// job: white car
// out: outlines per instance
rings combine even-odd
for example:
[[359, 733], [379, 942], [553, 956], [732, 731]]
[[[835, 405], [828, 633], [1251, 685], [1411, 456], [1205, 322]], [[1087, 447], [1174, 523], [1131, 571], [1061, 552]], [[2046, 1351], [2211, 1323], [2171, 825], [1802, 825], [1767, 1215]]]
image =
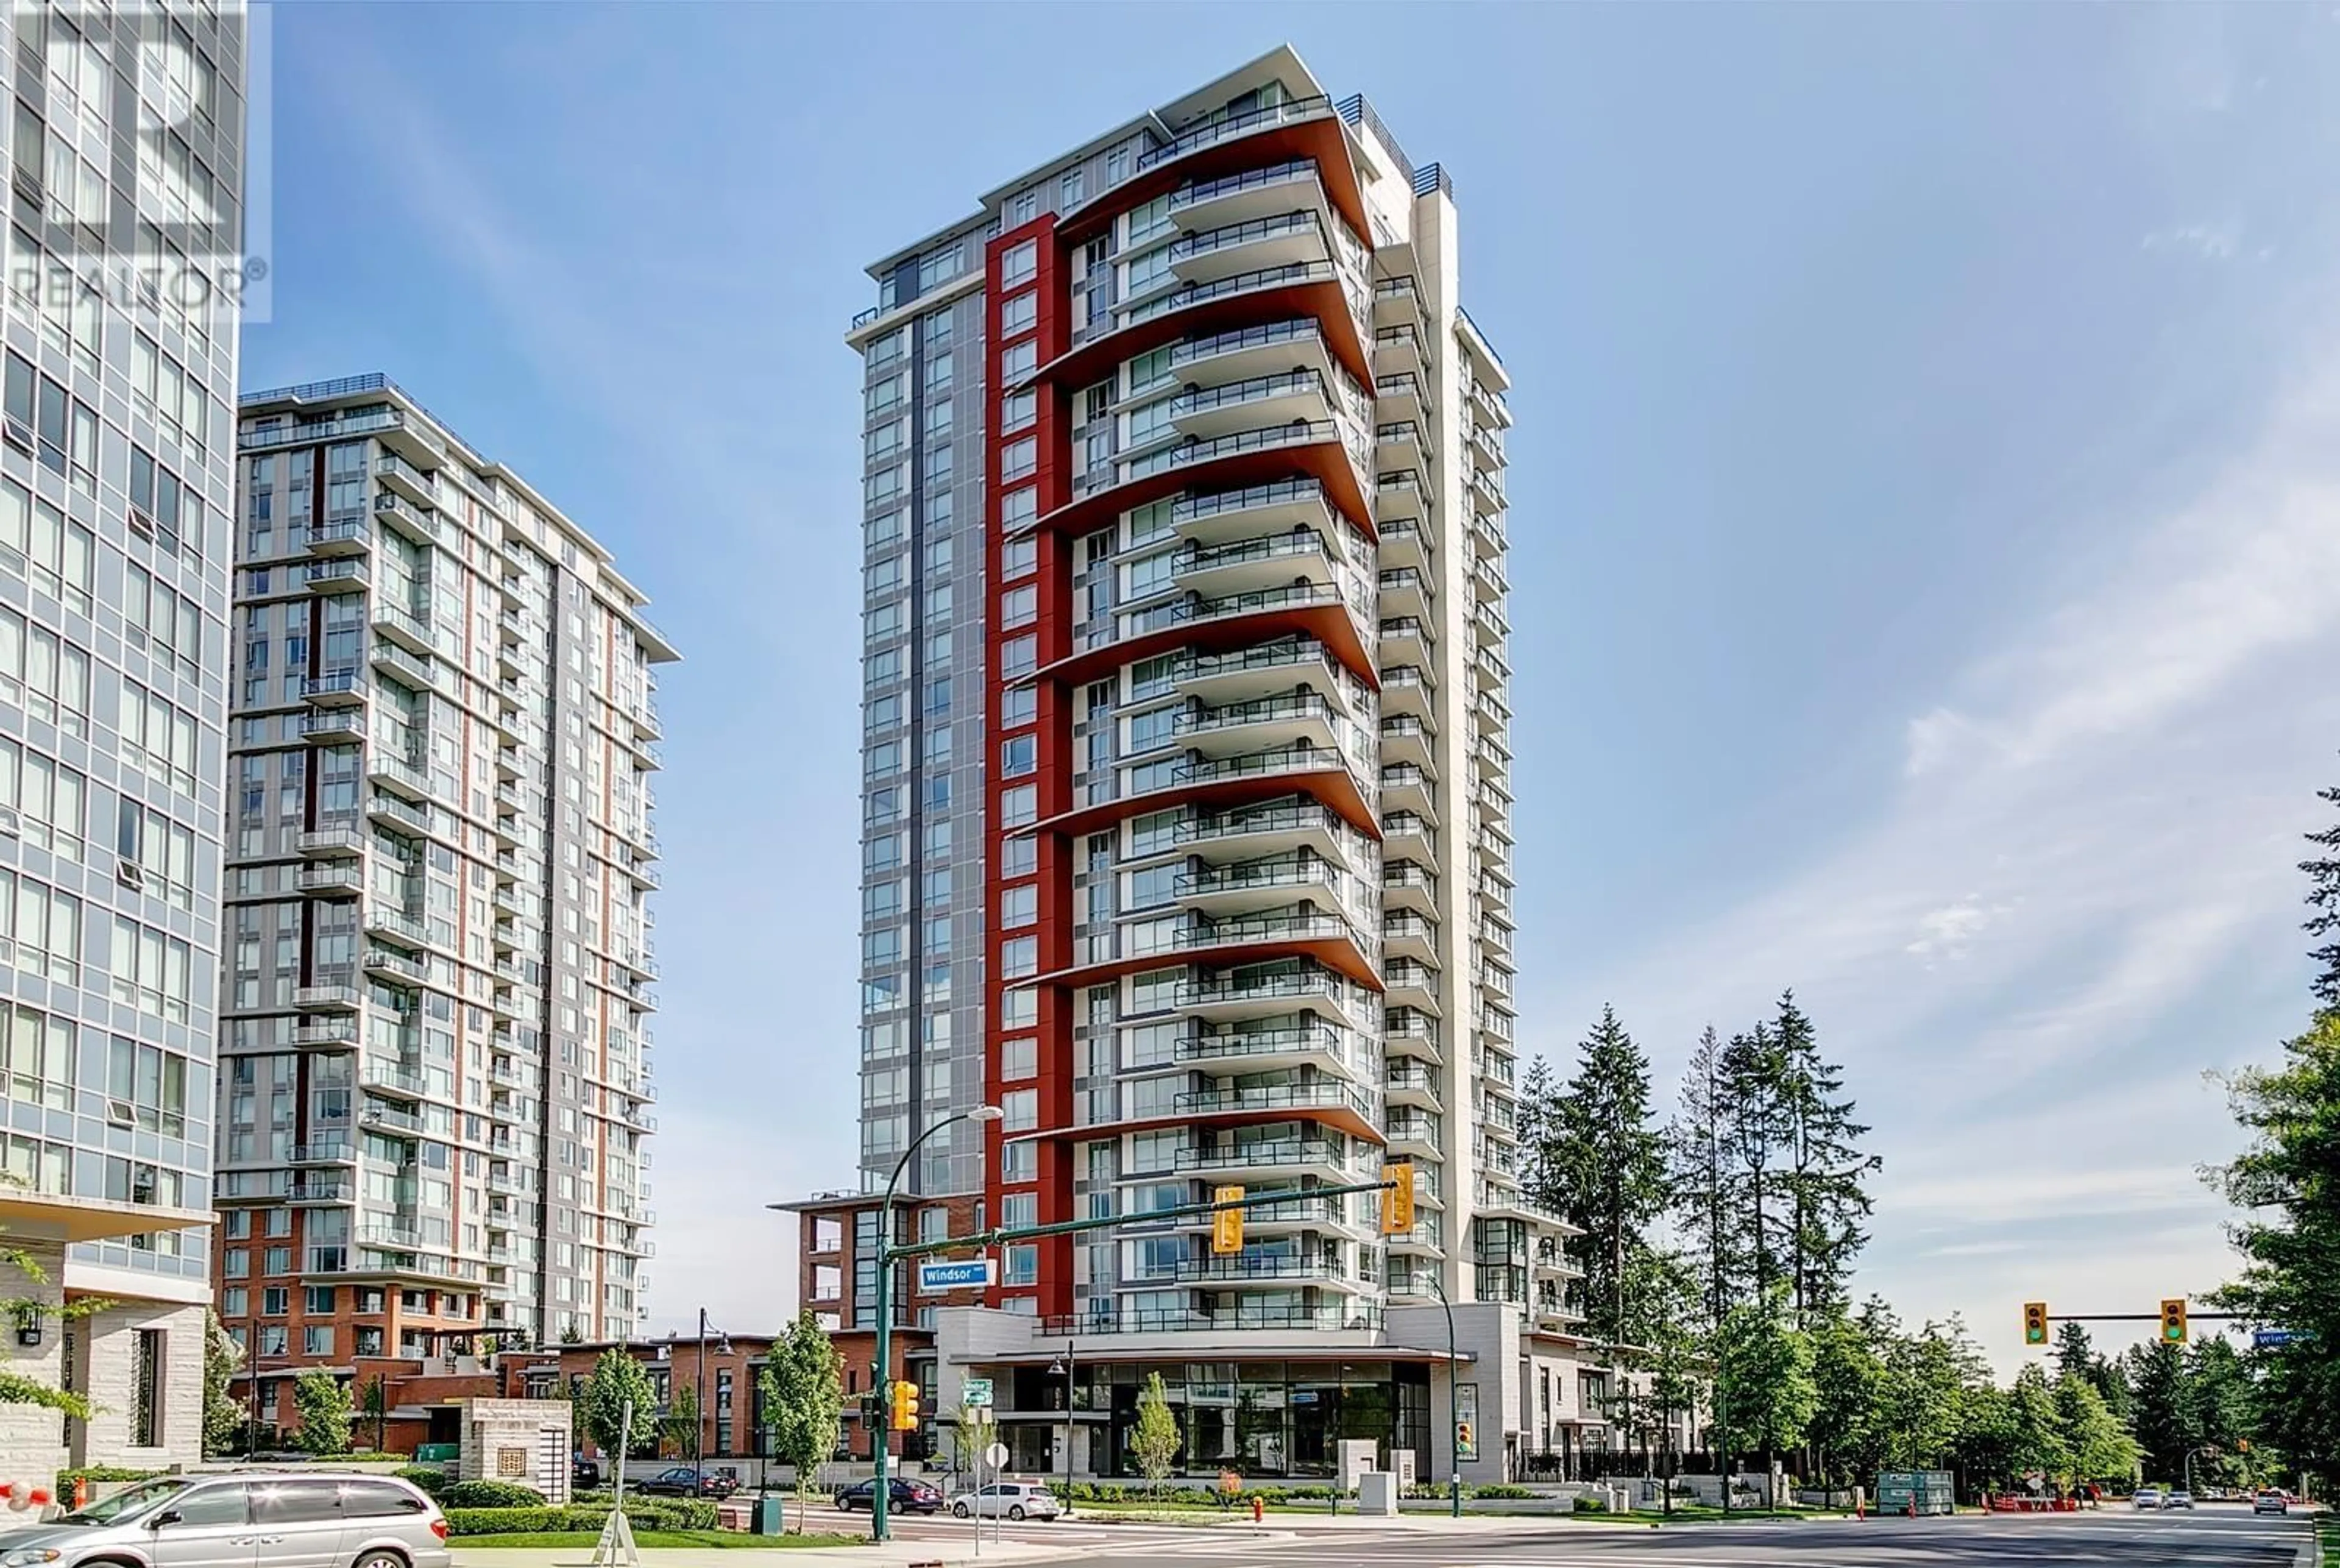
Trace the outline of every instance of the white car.
[[2139, 1487], [2133, 1495], [2133, 1508], [2139, 1510], [2158, 1510], [2163, 1504], [2163, 1494], [2158, 1487]]
[[2191, 1511], [2195, 1506], [2192, 1493], [2184, 1489], [2172, 1489], [2162, 1495], [2160, 1505], [2162, 1510], [2181, 1509]]
[[964, 1519], [977, 1513], [987, 1517], [1004, 1516], [1018, 1522], [1028, 1518], [1055, 1521], [1061, 1513], [1060, 1503], [1047, 1487], [1036, 1484], [1004, 1483], [987, 1485], [972, 1494], [962, 1494], [950, 1504], [953, 1515]]

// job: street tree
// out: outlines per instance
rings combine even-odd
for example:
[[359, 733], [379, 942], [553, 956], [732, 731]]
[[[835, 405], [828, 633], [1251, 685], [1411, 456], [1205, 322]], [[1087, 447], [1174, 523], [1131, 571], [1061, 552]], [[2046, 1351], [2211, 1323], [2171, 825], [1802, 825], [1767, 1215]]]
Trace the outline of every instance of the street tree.
[[1550, 1159], [1557, 1179], [1553, 1207], [1586, 1234], [1573, 1252], [1584, 1272], [1581, 1290], [1586, 1333], [1613, 1346], [1631, 1339], [1629, 1291], [1649, 1228], [1664, 1213], [1668, 1195], [1665, 1138], [1653, 1122], [1650, 1062], [1608, 1006], [1580, 1047], [1580, 1062], [1552, 1116]]
[[317, 1456], [342, 1454], [349, 1452], [353, 1409], [348, 1387], [330, 1373], [314, 1369], [301, 1373], [294, 1382], [293, 1397], [299, 1425], [292, 1442], [303, 1452]]
[[374, 1433], [373, 1449], [376, 1454], [386, 1450], [386, 1424], [389, 1409], [389, 1396], [385, 1379], [378, 1374], [362, 1386], [356, 1407], [372, 1423]]
[[1776, 1284], [1759, 1300], [1731, 1308], [1714, 1337], [1713, 1421], [1724, 1438], [1721, 1454], [1727, 1474], [1729, 1455], [1734, 1449], [1761, 1451], [1768, 1471], [1778, 1454], [1801, 1445], [1817, 1408], [1811, 1340], [1792, 1323], [1784, 1284]]
[[[768, 1356], [759, 1381], [773, 1454], [794, 1468], [798, 1511], [798, 1533], [805, 1533], [808, 1493], [820, 1466], [837, 1449], [843, 1403], [841, 1357], [814, 1314], [801, 1311]], [[878, 1442], [888, 1440], [882, 1427], [876, 1434]]]
[[2186, 1483], [2187, 1456], [2199, 1440], [2183, 1354], [2177, 1346], [2164, 1340], [2131, 1348], [2126, 1358], [2133, 1399], [2132, 1416], [2134, 1433], [2144, 1452], [2148, 1479], [2173, 1485]]
[[2141, 1451], [2123, 1423], [2111, 1412], [2088, 1371], [2063, 1374], [2056, 1381], [2055, 1391], [2060, 1431], [2067, 1453], [2070, 1475], [2077, 1484], [2103, 1483], [2127, 1484], [2135, 1479]]
[[679, 1381], [673, 1390], [665, 1415], [659, 1420], [659, 1430], [663, 1446], [670, 1448], [676, 1458], [696, 1458], [702, 1428], [696, 1385]]
[[1864, 1326], [1839, 1310], [1823, 1313], [1807, 1330], [1813, 1347], [1814, 1413], [1807, 1436], [1816, 1459], [1816, 1473], [1831, 1484], [1855, 1484], [1883, 1467], [1880, 1421], [1886, 1407], [1887, 1368]]
[[233, 1393], [233, 1377], [243, 1360], [243, 1352], [213, 1312], [207, 1311], [204, 1334], [203, 1448], [207, 1456], [225, 1454], [246, 1431], [246, 1412]]
[[1150, 1373], [1138, 1396], [1131, 1442], [1133, 1454], [1142, 1474], [1150, 1482], [1159, 1484], [1171, 1474], [1182, 1440], [1180, 1429], [1167, 1402], [1165, 1386], [1159, 1372]]
[[[2254, 1350], [2251, 1355], [2262, 1436], [2280, 1448], [2293, 1465], [2340, 1485], [2340, 943], [2315, 955], [2326, 966], [2316, 990], [2326, 1009], [2307, 1031], [2287, 1043], [2279, 1066], [2240, 1072], [2226, 1081], [2231, 1111], [2250, 1139], [2241, 1156], [2207, 1174], [2240, 1216], [2228, 1226], [2228, 1238], [2245, 1261], [2240, 1273], [2215, 1299], [2255, 1326], [2292, 1331], [2289, 1342]], [[2340, 908], [2340, 863], [2328, 858], [2308, 863], [2318, 884], [2310, 900], [2320, 911], [2309, 928], [2324, 935]], [[2340, 852], [2340, 828], [2317, 836], [2318, 846]], [[2340, 802], [2340, 791], [2325, 790], [2324, 799]]]
[[646, 1370], [630, 1355], [615, 1346], [603, 1352], [586, 1380], [580, 1414], [586, 1431], [602, 1454], [630, 1457], [630, 1448], [640, 1446], [655, 1429], [658, 1418], [655, 1387]]
[[2072, 1455], [2055, 1394], [2043, 1367], [2032, 1363], [2022, 1367], [2008, 1394], [2008, 1482], [2019, 1484], [2035, 1472], [2048, 1479], [2068, 1478], [2072, 1471]]

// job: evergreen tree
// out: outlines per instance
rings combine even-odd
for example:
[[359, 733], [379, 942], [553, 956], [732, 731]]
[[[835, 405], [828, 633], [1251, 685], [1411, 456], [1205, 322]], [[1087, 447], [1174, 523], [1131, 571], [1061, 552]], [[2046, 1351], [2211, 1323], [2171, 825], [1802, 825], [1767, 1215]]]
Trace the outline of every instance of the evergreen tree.
[[2174, 1485], [2186, 1484], [2186, 1456], [2199, 1441], [2187, 1389], [2184, 1356], [2177, 1346], [2164, 1341], [2132, 1348], [2126, 1358], [2134, 1399], [2132, 1416], [2135, 1434], [2143, 1450], [2148, 1480]]
[[1710, 1330], [1720, 1325], [1731, 1303], [1739, 1298], [1745, 1274], [1739, 1250], [1739, 1235], [1731, 1221], [1727, 1143], [1730, 1101], [1722, 1067], [1723, 1047], [1710, 1024], [1703, 1032], [1686, 1068], [1680, 1096], [1680, 1108], [1667, 1134], [1671, 1191], [1677, 1226], [1688, 1242], [1688, 1261], [1696, 1273], [1704, 1324]]
[[1737, 1236], [1737, 1252], [1745, 1260], [1747, 1289], [1758, 1299], [1768, 1295], [1773, 1284], [1782, 1280], [1788, 1213], [1780, 1160], [1787, 1149], [1790, 1136], [1785, 1058], [1774, 1032], [1760, 1022], [1750, 1032], [1733, 1036], [1722, 1053], [1720, 1075], [1724, 1095], [1727, 1213]]
[[1629, 1339], [1630, 1314], [1627, 1291], [1649, 1227], [1663, 1212], [1667, 1202], [1665, 1139], [1652, 1123], [1650, 1062], [1608, 1007], [1580, 1048], [1580, 1062], [1552, 1117], [1551, 1164], [1558, 1178], [1557, 1211], [1586, 1234], [1575, 1252], [1585, 1274], [1581, 1285], [1586, 1332], [1594, 1339], [1613, 1345]]
[[[2308, 1031], [2288, 1043], [2283, 1066], [2239, 1074], [2227, 1084], [2232, 1111], [2252, 1140], [2236, 1160], [2211, 1174], [2212, 1182], [2245, 1216], [2228, 1227], [2229, 1238], [2245, 1261], [2239, 1276], [2217, 1294], [2217, 1303], [2256, 1325], [2295, 1330], [2291, 1343], [2252, 1352], [2264, 1437], [2278, 1445], [2293, 1465], [2340, 1484], [2340, 1012], [2326, 1010]], [[2325, 860], [2308, 867], [2319, 878], [2315, 903], [2328, 929], [2340, 866]], [[2319, 951], [2328, 968], [2317, 988], [2328, 1009], [2340, 1007], [2330, 966], [2340, 962], [2340, 948]], [[2319, 838], [2340, 849], [2339, 828]]]
[[2090, 1337], [2085, 1326], [2079, 1323], [2067, 1320], [2058, 1325], [2055, 1334], [2053, 1355], [2058, 1379], [2088, 1376], [2096, 1360]]
[[[2305, 836], [2317, 851], [2297, 868], [2311, 879], [2305, 900], [2313, 911], [2303, 928], [2322, 943], [2308, 954], [2319, 968], [2311, 988], [2323, 1012], [2340, 1011], [2340, 939], [2333, 939], [2340, 930], [2340, 822]], [[2340, 807], [2340, 786], [2318, 790], [2318, 799], [2329, 805]]]
[[1881, 1157], [1861, 1153], [1858, 1143], [1870, 1129], [1854, 1119], [1855, 1102], [1845, 1095], [1842, 1068], [1820, 1057], [1814, 1027], [1789, 991], [1782, 994], [1771, 1033], [1778, 1062], [1779, 1129], [1785, 1138], [1787, 1168], [1780, 1179], [1784, 1187], [1786, 1268], [1800, 1321], [1843, 1300], [1853, 1262], [1869, 1237], [1862, 1223], [1873, 1210], [1865, 1180], [1881, 1167]]
[[1521, 1082], [1516, 1098], [1515, 1121], [1519, 1180], [1526, 1197], [1542, 1206], [1557, 1212], [1562, 1205], [1562, 1176], [1556, 1158], [1555, 1138], [1562, 1090], [1556, 1072], [1548, 1058], [1540, 1054], [1532, 1058]]

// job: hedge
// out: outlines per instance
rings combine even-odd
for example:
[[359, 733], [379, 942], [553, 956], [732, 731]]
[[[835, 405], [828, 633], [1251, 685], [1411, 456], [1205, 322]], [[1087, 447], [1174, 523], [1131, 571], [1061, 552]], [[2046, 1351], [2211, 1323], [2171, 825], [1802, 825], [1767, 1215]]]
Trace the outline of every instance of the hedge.
[[[451, 1535], [457, 1536], [550, 1533], [590, 1533], [600, 1531], [608, 1518], [607, 1509], [573, 1505], [566, 1506], [471, 1508], [446, 1509]], [[718, 1528], [718, 1508], [713, 1503], [686, 1499], [630, 1501], [624, 1510], [636, 1531], [710, 1531]]]
[[61, 1471], [57, 1478], [59, 1489], [69, 1495], [76, 1480], [94, 1483], [134, 1483], [157, 1478], [169, 1473], [162, 1470], [133, 1468], [107, 1465], [94, 1465]]
[[517, 1483], [486, 1478], [455, 1482], [435, 1495], [444, 1510], [469, 1509], [528, 1508], [546, 1506], [547, 1499], [537, 1490]]
[[448, 1489], [455, 1484], [455, 1479], [442, 1467], [432, 1465], [408, 1465], [393, 1473], [396, 1478], [408, 1482], [435, 1499], [441, 1498]]

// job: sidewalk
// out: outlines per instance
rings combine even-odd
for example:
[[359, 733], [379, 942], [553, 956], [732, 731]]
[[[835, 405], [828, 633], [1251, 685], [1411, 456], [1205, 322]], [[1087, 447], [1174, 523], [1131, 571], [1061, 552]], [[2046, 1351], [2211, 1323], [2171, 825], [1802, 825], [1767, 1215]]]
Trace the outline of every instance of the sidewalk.
[[[818, 1565], [857, 1564], [863, 1568], [907, 1568], [913, 1563], [942, 1563], [957, 1568], [977, 1562], [971, 1542], [945, 1542], [929, 1539], [844, 1547], [794, 1550], [702, 1548], [644, 1549], [640, 1553], [644, 1568], [815, 1568]], [[594, 1550], [590, 1546], [549, 1550], [478, 1548], [467, 1551], [459, 1543], [452, 1553], [455, 1568], [588, 1568]], [[998, 1566], [1050, 1562], [1095, 1551], [1094, 1543], [1062, 1545], [1010, 1542], [984, 1544], [980, 1563]]]

